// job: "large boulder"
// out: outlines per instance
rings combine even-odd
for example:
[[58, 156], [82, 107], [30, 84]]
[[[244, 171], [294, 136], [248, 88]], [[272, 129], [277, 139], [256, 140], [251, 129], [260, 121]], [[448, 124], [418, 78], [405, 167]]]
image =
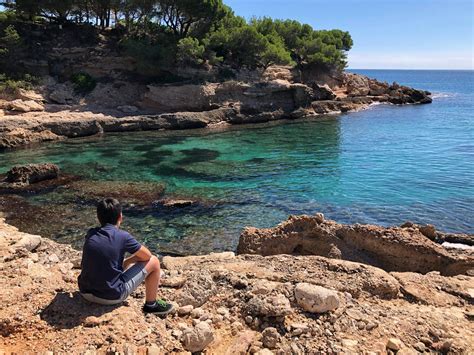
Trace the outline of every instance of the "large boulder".
[[350, 73], [346, 73], [344, 78], [347, 94], [349, 96], [365, 96], [369, 94], [370, 90], [369, 84], [369, 80], [367, 77], [357, 74]]
[[336, 97], [336, 95], [327, 84], [325, 85], [319, 85], [316, 83], [312, 84], [313, 94], [312, 100], [334, 100]]
[[294, 292], [297, 304], [305, 310], [312, 313], [323, 313], [334, 310], [339, 307], [340, 302], [339, 297], [336, 291], [331, 290], [321, 286], [314, 285], [307, 283], [300, 283], [296, 285]]
[[69, 105], [75, 103], [77, 100], [74, 93], [74, 90], [71, 84], [57, 84], [51, 88], [48, 97], [51, 102], [58, 104], [65, 105]]
[[43, 163], [41, 164], [31, 164], [23, 166], [15, 166], [7, 172], [6, 178], [6, 182], [13, 183], [21, 185], [26, 185], [35, 183], [46, 180], [57, 178], [59, 173], [59, 168], [57, 165], [50, 163]]

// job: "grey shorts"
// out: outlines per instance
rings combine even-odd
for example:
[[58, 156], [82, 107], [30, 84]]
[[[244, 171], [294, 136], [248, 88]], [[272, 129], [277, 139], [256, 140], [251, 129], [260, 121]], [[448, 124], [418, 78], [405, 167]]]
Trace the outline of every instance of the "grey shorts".
[[81, 293], [82, 297], [87, 300], [87, 301], [104, 305], [113, 305], [118, 304], [124, 301], [131, 293], [137, 289], [140, 284], [144, 281], [148, 273], [145, 268], [146, 262], [137, 262], [122, 273], [122, 278], [124, 281], [124, 290], [120, 298], [116, 300], [112, 300], [104, 299], [97, 297], [92, 294], [88, 293]]

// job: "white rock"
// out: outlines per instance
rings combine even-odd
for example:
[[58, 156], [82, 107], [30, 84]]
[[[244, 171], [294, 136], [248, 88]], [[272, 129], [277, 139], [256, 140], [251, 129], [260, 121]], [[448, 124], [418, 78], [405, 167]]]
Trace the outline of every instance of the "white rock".
[[31, 252], [32, 251], [36, 249], [41, 243], [42, 238], [40, 236], [34, 235], [24, 235], [19, 241], [12, 246], [15, 249], [23, 248]]
[[211, 328], [209, 324], [205, 322], [201, 322], [191, 329], [184, 330], [182, 335], [181, 340], [185, 349], [192, 352], [197, 352], [201, 351], [214, 340], [214, 336]]
[[296, 300], [298, 305], [308, 312], [317, 313], [322, 313], [333, 310], [339, 307], [339, 297], [336, 291], [330, 290], [323, 287], [314, 285], [307, 283], [300, 283], [296, 285], [294, 292]]

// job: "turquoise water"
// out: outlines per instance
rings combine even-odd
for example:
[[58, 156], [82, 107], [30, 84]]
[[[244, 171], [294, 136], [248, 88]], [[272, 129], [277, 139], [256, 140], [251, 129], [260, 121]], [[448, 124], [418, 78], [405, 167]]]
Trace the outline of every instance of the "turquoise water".
[[[322, 212], [329, 218], [342, 222], [393, 225], [409, 220], [421, 223], [431, 223], [446, 231], [474, 233], [474, 71], [381, 71], [358, 71], [371, 77], [433, 91], [434, 101], [432, 105], [406, 106], [377, 105], [365, 111], [310, 120], [284, 122], [279, 124], [242, 126], [224, 130], [197, 130], [174, 132], [141, 132], [122, 134], [109, 134], [104, 137], [47, 144], [29, 149], [19, 149], [0, 153], [0, 174], [15, 164], [49, 161], [59, 164], [63, 172], [80, 175], [89, 180], [151, 181], [164, 182], [169, 195], [189, 196], [205, 201], [204, 206], [168, 211], [159, 208], [127, 211], [125, 226], [154, 249], [183, 253], [202, 253], [211, 251], [235, 249], [240, 232], [244, 226], [271, 227], [293, 214]], [[79, 244], [87, 226], [77, 222], [72, 230], [64, 220], [47, 221], [57, 227], [52, 237]], [[43, 204], [59, 203], [57, 194], [49, 193], [28, 198], [31, 203]]]

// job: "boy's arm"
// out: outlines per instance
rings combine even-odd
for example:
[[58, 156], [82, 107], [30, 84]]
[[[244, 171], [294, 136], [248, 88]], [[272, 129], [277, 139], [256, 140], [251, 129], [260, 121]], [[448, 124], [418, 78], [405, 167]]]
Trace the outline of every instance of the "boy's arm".
[[123, 269], [126, 269], [131, 265], [137, 262], [140, 262], [147, 261], [151, 258], [152, 254], [151, 253], [147, 248], [142, 245], [138, 251], [134, 254], [128, 258], [125, 259], [123, 263]]

